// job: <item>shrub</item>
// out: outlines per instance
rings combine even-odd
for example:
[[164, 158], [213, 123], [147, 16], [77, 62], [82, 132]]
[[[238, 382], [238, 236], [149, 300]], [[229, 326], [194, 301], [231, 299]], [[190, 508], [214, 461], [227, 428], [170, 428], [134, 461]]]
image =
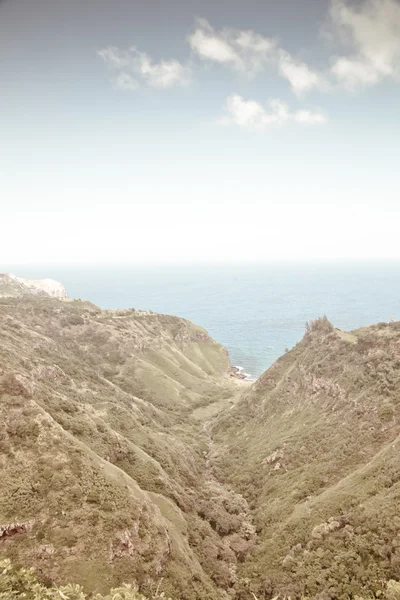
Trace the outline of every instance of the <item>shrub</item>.
[[326, 334], [330, 333], [334, 330], [333, 326], [325, 315], [309, 322], [306, 322], [306, 334], [310, 334], [316, 332], [324, 333]]

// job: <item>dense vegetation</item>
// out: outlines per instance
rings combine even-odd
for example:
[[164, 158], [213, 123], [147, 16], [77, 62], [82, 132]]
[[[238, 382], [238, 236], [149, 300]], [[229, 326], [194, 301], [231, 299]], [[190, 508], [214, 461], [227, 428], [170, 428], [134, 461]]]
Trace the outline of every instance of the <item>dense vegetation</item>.
[[[89, 596], [84, 591], [81, 585], [71, 584], [63, 586], [52, 585], [48, 586], [39, 581], [34, 569], [14, 568], [9, 560], [2, 560], [0, 564], [0, 600], [89, 600]], [[90, 600], [149, 600], [139, 592], [136, 585], [124, 584], [120, 587], [111, 589], [106, 595], [100, 594], [91, 595]], [[400, 600], [400, 583], [391, 580], [383, 584], [380, 596], [381, 600]], [[167, 600], [163, 592], [159, 593], [159, 585], [152, 590], [151, 600]], [[354, 600], [363, 600], [363, 598], [356, 596]], [[273, 600], [278, 600], [278, 596]]]
[[231, 376], [226, 350], [211, 340], [204, 330], [178, 318], [135, 311], [102, 311], [86, 302], [24, 297], [0, 300], [0, 421], [2, 434], [0, 438], [0, 555], [22, 564], [35, 566], [45, 576], [56, 582], [78, 581], [88, 591], [104, 593], [124, 581], [135, 580], [143, 592], [150, 593], [154, 581], [162, 580], [162, 592], [184, 598], [213, 598], [233, 583], [239, 557], [253, 542], [246, 500], [213, 482], [205, 468], [208, 439], [195, 415], [212, 404], [229, 405], [238, 394], [238, 380]]
[[[0, 600], [87, 600], [88, 596], [80, 585], [73, 584], [69, 584], [65, 586], [46, 586], [39, 581], [33, 569], [13, 568], [9, 560], [4, 560], [0, 562]], [[112, 589], [108, 594], [104, 595], [98, 594], [92, 596], [92, 600], [147, 600], [144, 596], [140, 594], [135, 586], [131, 585], [124, 585], [120, 587]], [[152, 600], [165, 598], [155, 590]]]
[[[89, 597], [119, 600], [165, 597], [185, 600], [229, 598], [240, 600], [280, 597], [330, 599], [382, 597], [399, 599], [400, 561], [400, 436], [400, 323], [383, 323], [351, 333], [337, 331], [325, 317], [307, 325], [305, 338], [250, 386], [233, 377], [226, 351], [210, 339], [204, 330], [182, 319], [133, 310], [103, 311], [86, 302], [24, 296], [0, 299], [0, 559], [11, 559], [18, 569], [3, 561], [0, 579], [0, 600], [11, 598], [79, 600]], [[18, 568], [33, 566], [35, 572]]]
[[214, 430], [218, 451], [213, 458], [218, 476], [244, 495], [252, 508], [260, 543], [240, 572], [250, 580], [254, 593], [268, 597], [280, 591], [294, 597], [302, 594], [323, 598], [346, 598], [367, 593], [380, 594], [385, 581], [400, 578], [400, 520], [398, 510], [400, 495], [399, 425], [400, 409], [400, 323], [383, 323], [348, 334], [334, 329], [326, 318], [308, 325], [305, 337], [294, 349], [279, 359], [245, 395], [240, 403], [216, 423]]

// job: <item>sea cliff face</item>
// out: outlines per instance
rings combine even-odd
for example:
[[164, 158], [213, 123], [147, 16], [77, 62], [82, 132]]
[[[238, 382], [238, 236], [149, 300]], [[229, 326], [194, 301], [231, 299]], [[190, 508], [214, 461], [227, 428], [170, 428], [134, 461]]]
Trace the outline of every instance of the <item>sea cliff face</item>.
[[24, 279], [11, 274], [0, 274], [0, 297], [20, 297], [24, 295], [45, 296], [64, 298], [68, 297], [65, 287], [60, 283], [51, 279], [47, 279], [36, 280]]

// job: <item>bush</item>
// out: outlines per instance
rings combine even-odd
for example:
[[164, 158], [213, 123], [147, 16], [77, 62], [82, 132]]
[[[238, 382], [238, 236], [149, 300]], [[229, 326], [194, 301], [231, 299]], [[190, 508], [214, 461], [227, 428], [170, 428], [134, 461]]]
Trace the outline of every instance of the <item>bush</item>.
[[325, 315], [323, 316], [311, 321], [306, 323], [306, 334], [310, 334], [316, 332], [328, 334], [334, 330], [333, 326]]

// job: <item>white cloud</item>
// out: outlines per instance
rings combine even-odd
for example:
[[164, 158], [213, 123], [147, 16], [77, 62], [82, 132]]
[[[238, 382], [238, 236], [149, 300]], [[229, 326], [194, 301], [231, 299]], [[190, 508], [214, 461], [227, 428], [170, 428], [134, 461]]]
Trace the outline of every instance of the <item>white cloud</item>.
[[294, 121], [301, 124], [312, 125], [323, 124], [327, 122], [327, 119], [325, 115], [321, 113], [315, 112], [309, 110], [303, 109], [294, 112], [293, 115]]
[[381, 74], [371, 64], [366, 61], [360, 60], [356, 58], [350, 58], [342, 57], [336, 60], [332, 68], [333, 73], [339, 82], [349, 89], [353, 89], [360, 85], [373, 85], [379, 82], [381, 78]]
[[98, 55], [102, 58], [107, 65], [112, 68], [117, 69], [129, 68], [131, 62], [131, 58], [128, 51], [120, 49], [114, 46], [109, 46], [99, 51], [98, 50]]
[[170, 87], [179, 84], [186, 84], [190, 77], [188, 68], [183, 66], [181, 63], [175, 60], [163, 61], [159, 63], [153, 63], [146, 53], [140, 53], [135, 50], [137, 53], [137, 58], [134, 62], [135, 66], [135, 72], [139, 73], [149, 84], [155, 87]]
[[306, 110], [291, 111], [287, 105], [278, 99], [271, 100], [266, 108], [261, 104], [254, 100], [246, 100], [238, 94], [233, 94], [227, 98], [226, 109], [226, 115], [218, 123], [225, 125], [236, 125], [242, 128], [254, 131], [263, 131], [272, 126], [281, 126], [293, 123], [308, 125], [315, 125], [325, 123], [327, 119], [323, 114]]
[[361, 4], [351, 5], [345, 0], [332, 0], [331, 11], [331, 22], [334, 32], [346, 43], [351, 47], [353, 53], [349, 56], [337, 57], [331, 70], [339, 83], [348, 88], [352, 88], [362, 85], [373, 85], [387, 77], [396, 78], [400, 75], [400, 3], [396, 0], [364, 0]]
[[138, 51], [134, 45], [127, 50], [122, 50], [116, 47], [111, 46], [97, 52], [110, 68], [118, 72], [114, 80], [114, 85], [121, 89], [132, 91], [136, 89], [140, 85], [133, 75], [137, 77], [144, 83], [150, 86], [161, 88], [168, 88], [177, 85], [186, 85], [190, 80], [190, 69], [176, 60], [163, 60], [158, 63], [153, 62], [151, 58], [145, 53]]
[[270, 38], [264, 37], [250, 30], [240, 30], [227, 28], [217, 31], [210, 25], [206, 19], [197, 19], [196, 28], [194, 32], [188, 37], [188, 41], [192, 49], [201, 59], [213, 61], [230, 67], [236, 70], [244, 73], [253, 74], [264, 69], [266, 63], [272, 59], [276, 44], [274, 40]]
[[243, 64], [241, 59], [238, 53], [230, 42], [226, 39], [226, 36], [216, 34], [207, 21], [201, 18], [197, 21], [198, 26], [193, 34], [187, 38], [191, 47], [201, 58], [206, 59], [224, 64], [225, 63], [230, 64], [235, 67], [242, 68]]
[[119, 89], [127, 91], [135, 91], [139, 86], [138, 82], [128, 73], [122, 71], [116, 75], [113, 81], [114, 86]]
[[305, 63], [301, 61], [297, 61], [287, 52], [283, 50], [280, 50], [279, 55], [279, 71], [280, 75], [289, 81], [295, 94], [299, 95], [309, 91], [314, 88], [321, 88], [326, 86], [323, 76], [313, 70]]

